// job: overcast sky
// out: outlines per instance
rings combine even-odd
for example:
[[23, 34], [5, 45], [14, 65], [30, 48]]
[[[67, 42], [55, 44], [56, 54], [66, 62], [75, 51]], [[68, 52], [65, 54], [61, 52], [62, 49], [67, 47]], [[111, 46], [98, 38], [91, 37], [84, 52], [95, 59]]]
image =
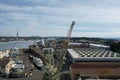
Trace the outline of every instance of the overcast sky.
[[72, 35], [72, 37], [120, 37], [120, 0], [0, 0], [0, 36], [12, 36], [16, 35], [17, 28], [20, 36], [66, 36], [69, 29], [72, 21], [74, 20], [76, 23], [73, 30]]

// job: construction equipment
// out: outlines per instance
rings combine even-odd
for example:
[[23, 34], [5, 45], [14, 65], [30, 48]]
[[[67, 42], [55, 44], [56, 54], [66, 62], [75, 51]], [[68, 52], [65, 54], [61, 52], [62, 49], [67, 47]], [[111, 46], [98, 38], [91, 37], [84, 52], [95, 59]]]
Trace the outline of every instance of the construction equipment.
[[67, 34], [67, 38], [70, 38], [72, 33], [73, 28], [75, 24], [75, 22], [73, 20], [69, 30]]
[[70, 42], [70, 38], [72, 33], [73, 28], [75, 24], [75, 22], [73, 20], [72, 23], [68, 32], [66, 37], [64, 41], [64, 47], [67, 47], [69, 42]]
[[53, 60], [54, 56], [53, 58], [53, 53], [51, 50], [48, 55], [49, 60], [47, 64], [45, 65], [47, 66], [43, 66], [42, 69], [45, 73], [46, 75], [47, 73], [47, 80], [60, 80], [61, 72], [62, 67], [65, 62], [66, 59], [65, 56], [67, 52], [67, 47], [69, 40], [71, 36], [72, 31], [75, 24], [75, 22], [73, 21], [68, 32], [63, 44], [62, 52], [61, 57], [59, 61], [59, 64], [57, 68], [54, 63], [54, 58]]

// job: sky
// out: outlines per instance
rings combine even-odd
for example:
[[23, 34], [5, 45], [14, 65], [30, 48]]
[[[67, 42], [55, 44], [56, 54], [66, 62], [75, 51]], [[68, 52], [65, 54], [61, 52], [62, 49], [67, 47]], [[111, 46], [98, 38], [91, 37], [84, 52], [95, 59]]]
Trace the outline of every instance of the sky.
[[72, 22], [73, 21], [75, 21], [76, 24], [74, 26], [71, 37], [94, 37], [113, 38], [120, 38], [120, 0], [0, 0], [0, 36], [15, 36], [18, 29], [19, 35], [20, 36], [39, 36], [43, 37], [54, 36], [66, 36]]

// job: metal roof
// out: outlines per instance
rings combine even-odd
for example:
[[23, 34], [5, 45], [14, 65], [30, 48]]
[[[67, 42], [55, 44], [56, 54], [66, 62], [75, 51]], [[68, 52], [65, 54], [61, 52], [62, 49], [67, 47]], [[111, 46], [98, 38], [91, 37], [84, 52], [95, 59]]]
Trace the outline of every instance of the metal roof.
[[78, 49], [68, 49], [68, 52], [69, 54], [72, 58], [73, 59], [76, 61], [79, 61], [77, 60], [82, 61], [90, 61], [88, 60], [93, 61], [120, 61], [120, 54], [118, 53], [113, 52], [109, 50], [96, 48], [80, 48]]
[[110, 47], [102, 44], [89, 44], [90, 46], [99, 47], [105, 48], [109, 48]]
[[82, 43], [68, 43], [68, 45], [82, 45]]

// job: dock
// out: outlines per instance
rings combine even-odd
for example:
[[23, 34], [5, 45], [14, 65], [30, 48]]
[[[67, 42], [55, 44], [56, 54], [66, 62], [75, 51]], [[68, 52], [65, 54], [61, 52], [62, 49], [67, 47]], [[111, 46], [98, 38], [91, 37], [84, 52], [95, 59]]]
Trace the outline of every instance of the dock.
[[[16, 78], [0, 78], [0, 79], [5, 80], [17, 80], [15, 79], [20, 80], [42, 80], [42, 79], [44, 75], [42, 74], [44, 74], [42, 70], [38, 70], [33, 64], [33, 63], [29, 58], [29, 54], [31, 54], [29, 51], [29, 49], [20, 49], [20, 53], [19, 58], [21, 60], [23, 60], [25, 66], [25, 70], [23, 71], [28, 75], [26, 77]], [[32, 76], [29, 74], [32, 73]]]
[[35, 56], [40, 58], [40, 60], [41, 58], [44, 64], [46, 64], [44, 63], [49, 61], [47, 57], [43, 54], [42, 49], [39, 47], [37, 47], [29, 46], [29, 51], [35, 55]]

